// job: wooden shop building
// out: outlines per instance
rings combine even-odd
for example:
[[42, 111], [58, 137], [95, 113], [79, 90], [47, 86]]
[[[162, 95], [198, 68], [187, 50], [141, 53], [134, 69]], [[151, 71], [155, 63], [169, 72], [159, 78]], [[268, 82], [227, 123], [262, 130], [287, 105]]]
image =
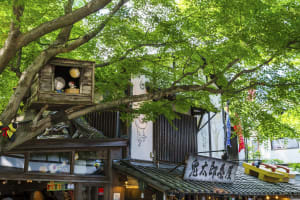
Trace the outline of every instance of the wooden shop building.
[[[99, 131], [88, 126], [87, 124], [77, 120], [77, 122], [70, 122], [78, 127], [73, 135], [66, 134], [66, 125], [62, 124], [45, 131], [45, 133], [38, 137], [15, 148], [7, 154], [0, 156], [0, 199], [6, 197], [10, 197], [14, 199], [40, 199], [33, 196], [43, 196], [43, 199], [55, 199], [102, 200], [110, 198], [112, 185], [112, 166], [113, 160], [119, 160], [125, 157], [127, 149], [128, 143], [127, 139], [107, 137]], [[90, 136], [98, 134], [98, 138]]]
[[[84, 117], [57, 124], [50, 128], [46, 129], [44, 133], [32, 140], [18, 146], [5, 155], [0, 155], [0, 199], [10, 197], [15, 200], [22, 199], [33, 200], [37, 199], [80, 200], [178, 200], [219, 200], [223, 199], [260, 200], [287, 200], [300, 197], [300, 187], [287, 183], [267, 183], [244, 173], [242, 168], [237, 166], [232, 168], [228, 165], [216, 164], [212, 158], [219, 158], [224, 155], [226, 138], [224, 128], [224, 113], [216, 113], [200, 110], [196, 113], [192, 110], [188, 113], [178, 113], [179, 119], [174, 119], [172, 124], [162, 115], [154, 122], [144, 121], [142, 115], [132, 121], [130, 128], [122, 123], [118, 112], [90, 113]], [[54, 110], [67, 112], [75, 106], [93, 105], [94, 101], [94, 63], [56, 58], [49, 62], [36, 77], [29, 94], [24, 101], [27, 109], [47, 109], [50, 116]], [[227, 182], [185, 179], [187, 173], [189, 177], [201, 175], [204, 168], [209, 176], [225, 176], [229, 179], [234, 170], [235, 180]], [[146, 93], [145, 78], [142, 76], [131, 79], [133, 87], [131, 94], [136, 95]], [[189, 161], [190, 165], [185, 164], [188, 154], [198, 155], [200, 151], [204, 161], [193, 158]], [[237, 146], [232, 143], [234, 147], [228, 151], [230, 161], [236, 159]], [[27, 127], [32, 121], [19, 122], [18, 128]], [[211, 173], [210, 168], [216, 171]], [[188, 165], [190, 171], [186, 171]]]
[[[103, 113], [93, 113], [80, 118], [57, 124], [52, 127], [45, 130], [44, 133], [32, 140], [18, 146], [4, 155], [0, 155], [0, 199], [7, 197], [14, 199], [53, 199], [100, 200], [109, 199], [111, 194], [112, 180], [112, 164], [113, 160], [119, 160], [125, 157], [127, 150], [128, 140], [120, 137], [120, 123], [118, 112], [105, 112]], [[23, 99], [26, 110], [34, 110], [38, 113], [42, 110], [44, 114], [39, 117], [53, 114], [58, 111], [64, 111], [65, 114], [71, 109], [75, 107], [81, 107], [94, 104], [94, 62], [82, 61], [58, 58], [55, 58], [45, 65], [36, 76], [29, 92], [24, 100]], [[25, 120], [18, 122], [18, 129], [29, 129], [32, 125], [34, 120]], [[94, 127], [89, 124], [94, 122]], [[32, 119], [39, 115], [37, 114]]]

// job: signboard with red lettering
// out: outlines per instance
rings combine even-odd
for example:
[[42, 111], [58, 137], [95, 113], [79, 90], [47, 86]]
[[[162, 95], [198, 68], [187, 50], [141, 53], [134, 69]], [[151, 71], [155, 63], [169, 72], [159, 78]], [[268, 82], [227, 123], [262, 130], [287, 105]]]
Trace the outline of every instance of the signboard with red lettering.
[[74, 184], [71, 184], [63, 182], [49, 182], [47, 185], [47, 191], [59, 191], [74, 190]]
[[219, 159], [209, 157], [193, 155], [190, 155], [186, 166], [185, 169], [184, 179], [187, 180], [204, 181], [215, 182], [232, 183], [234, 180], [238, 165], [235, 163], [226, 161]]

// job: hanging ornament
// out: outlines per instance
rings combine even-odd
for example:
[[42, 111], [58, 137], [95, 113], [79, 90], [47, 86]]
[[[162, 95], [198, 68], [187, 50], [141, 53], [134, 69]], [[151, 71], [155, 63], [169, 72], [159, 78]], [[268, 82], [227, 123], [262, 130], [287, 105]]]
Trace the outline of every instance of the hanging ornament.
[[99, 160], [95, 160], [94, 167], [95, 165], [96, 169], [100, 168], [101, 164], [101, 161]]
[[79, 78], [80, 76], [80, 70], [77, 68], [71, 68], [69, 71], [70, 76], [73, 78]]
[[1, 132], [3, 137], [7, 137], [10, 141], [13, 141], [15, 137], [14, 133], [16, 132], [17, 125], [16, 123], [12, 123], [10, 124], [6, 127], [4, 127], [2, 122], [0, 120], [0, 134]]

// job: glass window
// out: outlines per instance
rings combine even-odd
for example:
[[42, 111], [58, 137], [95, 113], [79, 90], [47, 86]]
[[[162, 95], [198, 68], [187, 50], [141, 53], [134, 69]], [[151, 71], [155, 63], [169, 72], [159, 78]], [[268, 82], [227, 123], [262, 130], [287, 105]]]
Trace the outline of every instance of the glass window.
[[94, 151], [92, 152], [88, 152], [76, 152], [75, 155], [75, 160], [74, 173], [77, 174], [81, 174], [100, 175], [104, 175], [104, 161], [103, 157], [99, 155], [99, 153]]
[[0, 156], [0, 165], [1, 171], [4, 171], [5, 169], [10, 170], [18, 170], [23, 171], [24, 165], [24, 155], [22, 154], [13, 154], [15, 155]]
[[31, 153], [30, 155], [28, 171], [34, 172], [47, 173], [70, 173], [70, 159], [71, 153], [69, 152], [57, 152], [53, 153]]
[[297, 140], [296, 139], [282, 138], [281, 139], [273, 140], [272, 143], [272, 150], [289, 149], [299, 148], [299, 144]]

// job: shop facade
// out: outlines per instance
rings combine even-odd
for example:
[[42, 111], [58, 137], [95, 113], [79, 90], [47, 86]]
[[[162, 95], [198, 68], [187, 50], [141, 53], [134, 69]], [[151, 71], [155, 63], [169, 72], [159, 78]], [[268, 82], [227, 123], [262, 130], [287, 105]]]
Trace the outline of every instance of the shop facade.
[[270, 183], [262, 181], [255, 177], [244, 174], [244, 167], [238, 167], [236, 172], [235, 181], [231, 183], [226, 183], [202, 181], [184, 180], [184, 166], [179, 166], [172, 164], [162, 164], [158, 165], [148, 162], [138, 162], [122, 161], [113, 165], [116, 174], [125, 175], [126, 178], [123, 178], [123, 182], [119, 182], [119, 185], [124, 187], [124, 194], [122, 194], [120, 200], [128, 199], [135, 200], [141, 199], [150, 200], [219, 200], [223, 199], [234, 200], [279, 200], [300, 199], [300, 187], [296, 185], [288, 183]]
[[[13, 199], [49, 199], [102, 200], [110, 198], [112, 183], [112, 161], [122, 159], [123, 153], [127, 146], [127, 140], [123, 139], [110, 139], [105, 139], [52, 139], [34, 140], [19, 146], [9, 153], [0, 157], [0, 176], [1, 184], [0, 186], [1, 198], [10, 197]], [[44, 196], [39, 198], [36, 196]]]

